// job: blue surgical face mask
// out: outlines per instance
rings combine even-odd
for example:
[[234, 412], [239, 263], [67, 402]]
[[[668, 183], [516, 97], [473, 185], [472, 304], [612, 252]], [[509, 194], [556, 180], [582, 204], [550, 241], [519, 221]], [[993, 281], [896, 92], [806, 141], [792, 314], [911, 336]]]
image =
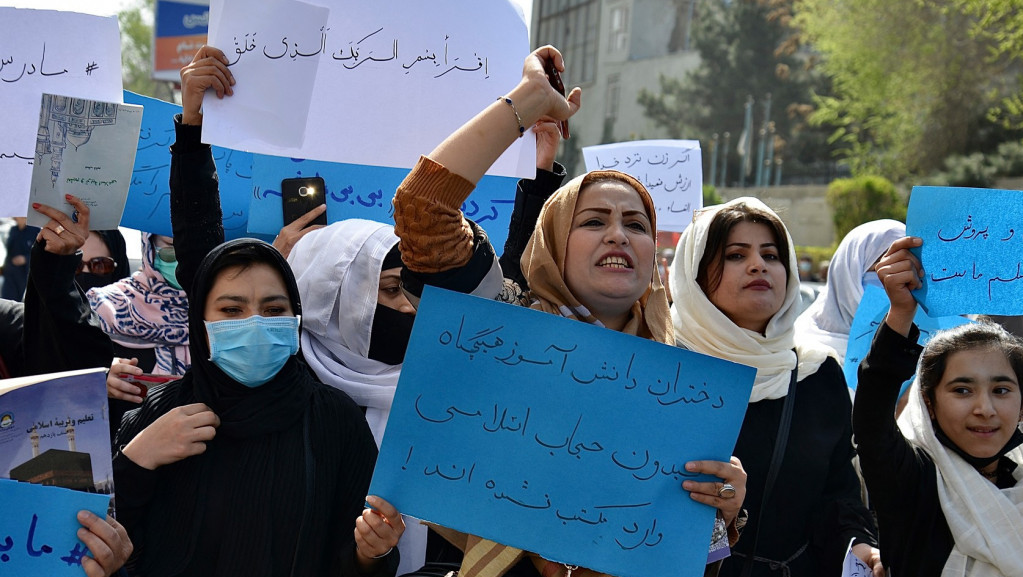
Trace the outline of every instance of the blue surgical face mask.
[[236, 381], [248, 387], [257, 387], [269, 381], [277, 374], [292, 355], [296, 354], [299, 348], [299, 316], [266, 317], [255, 315], [245, 319], [205, 322], [211, 354], [210, 359], [215, 365]]
[[879, 288], [884, 289], [883, 285], [879, 279], [878, 275], [876, 271], [867, 271], [862, 278], [862, 284], [865, 288], [868, 286], [875, 286]]
[[153, 265], [156, 270], [161, 273], [167, 283], [173, 287], [179, 290], [182, 288], [176, 278], [177, 261], [167, 262], [158, 257], [154, 259]]

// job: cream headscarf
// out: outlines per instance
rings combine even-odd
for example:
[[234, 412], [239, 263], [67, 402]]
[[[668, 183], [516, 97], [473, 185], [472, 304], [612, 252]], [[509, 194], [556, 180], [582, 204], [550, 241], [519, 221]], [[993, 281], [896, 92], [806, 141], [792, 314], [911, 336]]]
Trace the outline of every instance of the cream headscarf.
[[897, 220], [884, 219], [865, 223], [853, 229], [841, 241], [829, 265], [827, 284], [817, 299], [796, 321], [796, 329], [799, 335], [814, 339], [835, 349], [839, 356], [839, 362], [843, 361], [846, 352], [851, 324], [864, 291], [863, 276], [886, 251], [893, 242], [906, 235], [906, 226]]
[[[797, 341], [794, 328], [800, 298], [798, 273], [795, 266], [790, 266], [785, 299], [779, 311], [771, 318], [763, 335], [737, 326], [711, 302], [696, 281], [700, 263], [706, 247], [708, 229], [715, 216], [723, 209], [743, 204], [777, 215], [757, 198], [744, 197], [700, 211], [680, 238], [670, 270], [669, 280], [674, 301], [670, 309], [677, 343], [687, 349], [757, 368], [757, 375], [749, 402], [781, 398], [787, 395], [791, 371], [796, 364], [795, 348], [798, 352], [797, 380], [802, 380], [816, 372], [829, 355], [835, 355], [833, 350], [812, 341]], [[792, 239], [785, 230], [790, 252], [783, 256], [794, 265], [796, 257]]]
[[[650, 236], [656, 241], [656, 211], [651, 197], [643, 185], [633, 177], [617, 171], [594, 171], [576, 178], [565, 184], [548, 199], [541, 211], [536, 228], [522, 256], [521, 266], [528, 283], [533, 302], [531, 308], [595, 324], [601, 324], [570, 291], [564, 278], [565, 261], [568, 239], [580, 191], [586, 186], [596, 181], [610, 179], [625, 183], [637, 191], [650, 218], [651, 224]], [[670, 344], [672, 343], [666, 294], [654, 264], [649, 288], [633, 306], [631, 317], [622, 332]]]
[[[942, 572], [942, 577], [1023, 577], [1023, 487], [1020, 483], [1009, 489], [1000, 489], [981, 475], [977, 470], [958, 455], [948, 449], [935, 437], [931, 420], [923, 399], [918, 383], [915, 379], [909, 391], [909, 401], [898, 422], [899, 428], [908, 441], [924, 450], [935, 462], [939, 500], [955, 544]], [[1017, 447], [1005, 455], [1019, 465], [1023, 465], [1023, 447]], [[1017, 481], [1023, 479], [1023, 466], [1016, 468], [1013, 474]]]
[[[599, 325], [601, 324], [569, 290], [563, 276], [569, 234], [580, 190], [598, 179], [609, 179], [622, 182], [634, 188], [640, 196], [651, 222], [650, 236], [656, 240], [656, 209], [645, 187], [635, 178], [617, 171], [594, 171], [571, 180], [555, 192], [547, 201], [541, 211], [536, 228], [522, 256], [521, 266], [530, 288], [531, 308]], [[482, 538], [435, 526], [435, 530], [465, 552], [459, 573], [460, 577], [498, 577], [503, 575], [523, 557], [528, 556], [540, 572], [549, 563], [539, 555]], [[654, 265], [649, 288], [632, 307], [632, 315], [622, 332], [670, 344], [672, 340], [666, 294]], [[592, 576], [597, 574], [588, 570], [577, 570], [572, 574]]]

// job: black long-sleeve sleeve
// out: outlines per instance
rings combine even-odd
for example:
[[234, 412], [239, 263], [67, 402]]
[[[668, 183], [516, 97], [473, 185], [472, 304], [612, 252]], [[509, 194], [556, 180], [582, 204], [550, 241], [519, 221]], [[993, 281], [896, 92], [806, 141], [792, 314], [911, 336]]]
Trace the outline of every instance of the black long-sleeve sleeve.
[[176, 141], [171, 148], [170, 201], [172, 226], [178, 263], [176, 277], [192, 301], [192, 282], [203, 258], [214, 248], [225, 241], [219, 193], [219, 182], [210, 145], [201, 143], [201, 126], [183, 124], [178, 114], [175, 118]]
[[74, 281], [75, 271], [82, 258], [81, 252], [71, 255], [58, 255], [44, 251], [45, 242], [38, 242], [33, 248], [24, 306], [24, 321], [21, 351], [15, 353], [14, 367], [8, 367], [12, 375], [19, 376], [109, 366], [113, 356], [113, 349], [108, 336], [104, 333], [85, 296]]
[[504, 277], [514, 281], [523, 291], [528, 290], [528, 284], [521, 270], [521, 257], [533, 233], [541, 210], [545, 202], [562, 184], [567, 175], [567, 170], [556, 162], [552, 171], [537, 168], [536, 179], [522, 179], [518, 181], [515, 202], [509, 225], [508, 236], [505, 243], [503, 253], [499, 260]]
[[878, 518], [882, 560], [895, 576], [927, 576], [940, 574], [955, 542], [941, 509], [937, 491], [937, 474], [933, 461], [922, 451], [909, 443], [896, 425], [895, 410], [901, 385], [913, 375], [922, 349], [917, 343], [919, 332], [914, 324], [908, 337], [904, 337], [882, 323], [874, 338], [869, 352], [859, 366], [858, 383], [853, 415], [853, 426], [861, 468], [871, 502]]

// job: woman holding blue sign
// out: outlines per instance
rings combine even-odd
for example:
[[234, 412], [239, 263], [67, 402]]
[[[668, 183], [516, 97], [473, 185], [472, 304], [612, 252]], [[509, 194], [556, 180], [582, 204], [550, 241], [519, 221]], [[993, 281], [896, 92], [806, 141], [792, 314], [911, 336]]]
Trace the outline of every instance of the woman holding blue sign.
[[[537, 226], [521, 258], [522, 271], [529, 288], [525, 300], [532, 308], [660, 342], [672, 342], [667, 299], [655, 267], [656, 211], [647, 189], [633, 177], [616, 171], [599, 171], [575, 178], [560, 189], [543, 205]], [[542, 120], [564, 121], [580, 108], [581, 91], [576, 87], [566, 96], [555, 91], [545, 69], [565, 70], [561, 54], [549, 45], [533, 52], [526, 60], [520, 84], [474, 117], [421, 160], [397, 190], [394, 215], [404, 264], [403, 285], [415, 301], [424, 284], [454, 288], [477, 285], [490, 274], [496, 261], [485, 232], [458, 210], [488, 168], [528, 127]], [[465, 550], [460, 577], [495, 577], [512, 571], [519, 575], [540, 572], [544, 577], [595, 574], [587, 570], [548, 561], [539, 556], [476, 537], [444, 532]], [[687, 463], [687, 471], [720, 477], [721, 482], [684, 482], [683, 487], [697, 501], [717, 508], [732, 537], [738, 537], [733, 528], [745, 494], [746, 475], [737, 459], [728, 463], [709, 461]], [[498, 297], [499, 286], [489, 296]]]
[[[922, 286], [923, 269], [910, 250], [921, 246], [921, 238], [906, 237], [895, 242], [877, 265], [878, 274], [892, 305], [859, 369], [859, 383], [853, 418], [860, 462], [872, 503], [878, 515], [884, 563], [894, 575], [940, 575], [944, 576], [1019, 575], [1023, 565], [1023, 489], [1018, 482], [1023, 461], [1023, 434], [1019, 430], [1023, 409], [1020, 385], [1023, 380], [1023, 343], [992, 322], [969, 324], [937, 333], [922, 350], [917, 343], [919, 331], [913, 322], [917, 304], [911, 291]], [[917, 377], [909, 392], [909, 403], [896, 424], [895, 408], [901, 384], [917, 371]]]
[[182, 71], [183, 114], [175, 120], [177, 139], [171, 149], [171, 210], [178, 265], [176, 275], [188, 296], [189, 347], [193, 364], [181, 379], [150, 390], [140, 408], [126, 414], [116, 441], [120, 449], [114, 460], [118, 511], [137, 548], [131, 570], [150, 577], [178, 575], [361, 575], [383, 577], [394, 574], [399, 555], [394, 548], [404, 528], [399, 514], [382, 499], [366, 496], [377, 450], [360, 409], [347, 395], [316, 380], [299, 354], [300, 297], [295, 277], [283, 256], [271, 245], [251, 238], [225, 242], [211, 146], [201, 143], [201, 105], [206, 89], [229, 95], [233, 79], [222, 51], [205, 45]]
[[800, 339], [794, 328], [800, 296], [796, 257], [791, 238], [778, 216], [756, 198], [741, 198], [699, 212], [679, 240], [670, 274], [674, 337], [683, 348], [756, 367], [757, 376], [735, 450], [751, 478], [745, 503], [750, 521], [731, 558], [725, 560], [721, 575], [814, 577], [840, 565], [851, 540], [856, 539], [852, 550], [880, 576], [873, 523], [860, 498], [860, 484], [852, 465], [851, 404], [842, 370], [831, 350], [810, 339]]

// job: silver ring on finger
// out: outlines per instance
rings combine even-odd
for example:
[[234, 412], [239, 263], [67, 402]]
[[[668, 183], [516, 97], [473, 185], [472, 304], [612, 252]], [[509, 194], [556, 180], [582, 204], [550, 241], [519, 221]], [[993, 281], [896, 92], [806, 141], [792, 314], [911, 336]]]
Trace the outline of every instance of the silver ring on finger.
[[729, 483], [724, 483], [721, 487], [717, 492], [717, 496], [724, 499], [730, 499], [734, 497], [736, 493], [735, 487]]
[[58, 236], [62, 234], [66, 229], [63, 225], [58, 224], [57, 228], [54, 231]]

